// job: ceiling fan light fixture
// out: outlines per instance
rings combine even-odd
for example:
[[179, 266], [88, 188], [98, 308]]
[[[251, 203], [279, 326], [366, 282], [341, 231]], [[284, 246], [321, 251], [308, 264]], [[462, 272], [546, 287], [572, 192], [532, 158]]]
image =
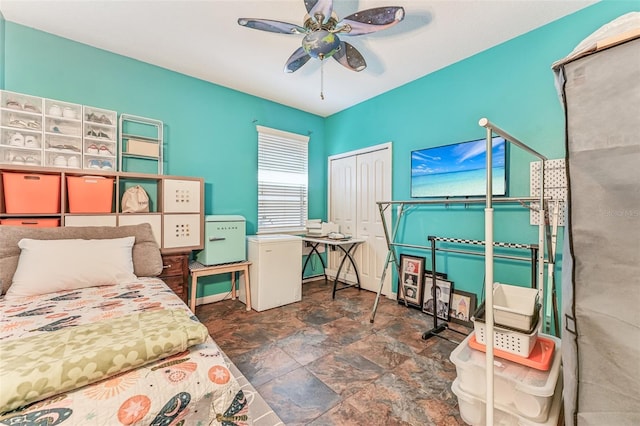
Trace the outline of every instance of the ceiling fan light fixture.
[[341, 42], [337, 35], [332, 32], [325, 30], [320, 30], [308, 34], [303, 38], [302, 45], [303, 50], [310, 56], [313, 58], [324, 59], [332, 56], [339, 50]]
[[348, 69], [358, 72], [366, 69], [366, 62], [360, 52], [352, 45], [343, 41], [338, 36], [339, 32], [345, 36], [358, 36], [383, 30], [397, 24], [404, 18], [405, 14], [403, 7], [397, 6], [381, 7], [359, 11], [340, 20], [333, 10], [333, 0], [303, 0], [307, 13], [304, 18], [303, 26], [275, 20], [242, 18], [238, 19], [238, 24], [246, 27], [264, 31], [285, 34], [305, 34], [301, 45], [290, 57], [287, 61], [284, 68], [285, 72], [292, 73], [296, 71], [301, 67], [311, 58], [323, 60], [331, 56], [339, 63]]

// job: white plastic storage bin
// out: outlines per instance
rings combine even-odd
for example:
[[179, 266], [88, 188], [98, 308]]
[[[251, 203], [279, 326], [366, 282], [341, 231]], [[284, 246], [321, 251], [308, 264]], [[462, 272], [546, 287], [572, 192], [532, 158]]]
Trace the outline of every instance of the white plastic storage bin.
[[[555, 344], [554, 358], [548, 372], [535, 369], [500, 358], [494, 358], [494, 402], [515, 414], [539, 422], [544, 422], [547, 418], [555, 390], [559, 380], [561, 359], [560, 340], [552, 336], [545, 337], [553, 340]], [[486, 362], [485, 353], [471, 348], [468, 343], [474, 334], [470, 334], [450, 355], [450, 359], [456, 367], [457, 381], [461, 389], [475, 398], [486, 399]]]
[[[531, 329], [526, 332], [522, 332], [509, 329], [500, 326], [494, 323], [494, 348], [522, 357], [528, 357], [534, 348], [538, 335], [538, 311], [534, 311], [534, 321]], [[486, 346], [486, 325], [484, 321], [485, 307], [484, 303], [480, 305], [473, 318], [474, 329], [477, 342]]]
[[538, 291], [535, 289], [512, 285], [507, 284], [495, 283], [493, 289], [494, 322], [496, 324], [525, 331], [530, 330], [533, 324], [534, 314], [537, 308]]
[[[562, 410], [562, 386], [560, 381], [555, 390], [550, 406], [549, 413], [545, 420], [537, 421], [522, 417], [513, 412], [508, 408], [502, 406], [498, 403], [494, 401], [494, 417], [493, 426], [557, 426]], [[460, 415], [463, 421], [468, 424], [474, 426], [486, 426], [486, 403], [484, 399], [477, 398], [464, 391], [460, 386], [459, 378], [452, 383], [452, 391], [457, 396]]]

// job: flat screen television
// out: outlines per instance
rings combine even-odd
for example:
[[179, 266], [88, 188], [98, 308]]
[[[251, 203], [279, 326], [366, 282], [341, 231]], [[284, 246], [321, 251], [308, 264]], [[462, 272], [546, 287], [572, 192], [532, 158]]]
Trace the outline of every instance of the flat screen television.
[[[469, 141], [412, 151], [411, 156], [411, 197], [415, 198], [422, 197], [470, 197], [486, 195], [486, 139]], [[496, 196], [507, 196], [506, 145], [504, 138], [495, 135], [492, 139], [492, 193]]]

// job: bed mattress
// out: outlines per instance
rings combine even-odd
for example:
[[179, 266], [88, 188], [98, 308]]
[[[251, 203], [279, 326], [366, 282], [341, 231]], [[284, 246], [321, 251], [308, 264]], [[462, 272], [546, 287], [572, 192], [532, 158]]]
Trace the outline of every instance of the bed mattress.
[[[208, 425], [212, 424], [239, 425], [250, 424], [247, 401], [222, 352], [211, 338], [207, 337], [204, 342], [172, 356], [71, 391], [61, 393], [13, 411], [0, 415], [0, 425], [38, 425]], [[0, 341], [20, 339], [69, 327], [103, 321], [139, 312], [164, 309], [183, 309], [191, 314], [187, 307], [160, 279], [142, 278], [134, 281], [111, 286], [93, 287], [9, 300], [0, 299]]]

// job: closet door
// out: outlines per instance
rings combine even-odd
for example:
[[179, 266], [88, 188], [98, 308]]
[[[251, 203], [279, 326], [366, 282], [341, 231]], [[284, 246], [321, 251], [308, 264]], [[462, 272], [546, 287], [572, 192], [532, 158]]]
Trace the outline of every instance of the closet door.
[[[368, 151], [361, 151], [344, 154], [337, 158], [329, 158], [330, 183], [329, 188], [329, 220], [340, 225], [341, 231], [356, 238], [363, 238], [367, 241], [359, 247], [354, 255], [358, 268], [362, 288], [377, 292], [380, 287], [380, 279], [387, 253], [387, 246], [376, 201], [391, 200], [391, 145], [373, 147]], [[329, 252], [327, 274], [333, 278], [342, 258], [340, 250]], [[341, 272], [341, 280], [345, 278], [350, 282], [355, 282], [356, 275], [348, 261]], [[390, 273], [387, 277], [381, 293], [391, 295]], [[386, 220], [391, 220], [388, 214]]]
[[[380, 286], [380, 280], [386, 258], [387, 248], [383, 227], [378, 207], [376, 201], [387, 201], [391, 199], [391, 169], [389, 149], [385, 149], [356, 156], [357, 177], [356, 182], [357, 193], [356, 216], [356, 236], [368, 240], [358, 251], [356, 259], [359, 269], [362, 288], [377, 292]], [[383, 294], [391, 294], [390, 279], [386, 279], [382, 290]]]

